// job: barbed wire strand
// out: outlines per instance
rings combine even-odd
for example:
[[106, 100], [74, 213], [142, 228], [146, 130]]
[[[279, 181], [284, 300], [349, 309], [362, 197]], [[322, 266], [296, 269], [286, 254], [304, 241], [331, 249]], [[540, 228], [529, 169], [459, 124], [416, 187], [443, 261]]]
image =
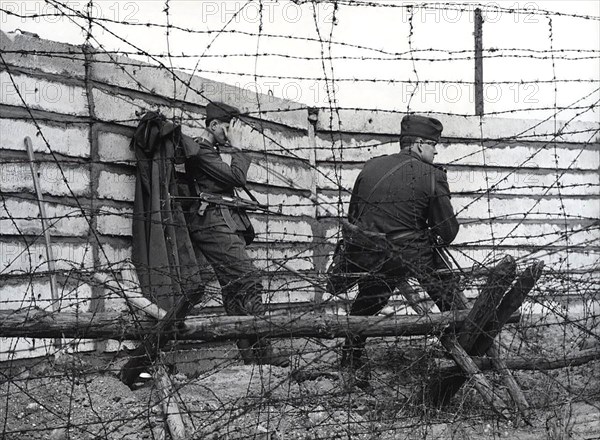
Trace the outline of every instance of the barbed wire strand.
[[[550, 46], [550, 51], [519, 55], [515, 54], [496, 54], [497, 49], [491, 50], [487, 57], [528, 57], [532, 59], [549, 59], [552, 64], [552, 80], [526, 82], [498, 81], [493, 84], [552, 84], [554, 88], [554, 101], [552, 106], [514, 110], [488, 112], [486, 116], [500, 115], [522, 111], [541, 110], [551, 110], [551, 116], [547, 119], [554, 122], [554, 132], [550, 140], [536, 141], [536, 134], [527, 135], [544, 121], [507, 139], [492, 139], [492, 142], [483, 142], [483, 130], [480, 129], [480, 142], [476, 152], [453, 160], [450, 166], [475, 154], [481, 154], [484, 161], [483, 171], [486, 175], [486, 187], [464, 194], [473, 196], [473, 200], [458, 211], [459, 216], [474, 205], [481, 197], [485, 197], [488, 203], [488, 219], [493, 237], [467, 241], [462, 246], [480, 246], [489, 247], [493, 250], [504, 248], [503, 242], [520, 237], [515, 233], [527, 221], [546, 195], [553, 191], [557, 196], [561, 211], [556, 221], [562, 221], [562, 231], [523, 235], [533, 242], [546, 237], [552, 240], [529, 250], [525, 250], [517, 259], [519, 265], [527, 264], [532, 256], [540, 257], [540, 251], [545, 251], [547, 256], [566, 252], [565, 265], [556, 269], [546, 269], [540, 284], [531, 296], [534, 302], [562, 320], [561, 335], [565, 350], [569, 347], [571, 335], [574, 331], [597, 340], [598, 336], [589, 325], [589, 318], [594, 319], [594, 314], [581, 321], [574, 318], [560, 308], [549, 303], [544, 292], [552, 293], [552, 282], [558, 282], [558, 289], [563, 292], [572, 290], [577, 291], [577, 286], [593, 296], [598, 290], [597, 265], [590, 267], [591, 271], [581, 273], [573, 268], [573, 249], [584, 249], [598, 253], [598, 237], [582, 238], [579, 242], [569, 239], [577, 233], [598, 231], [599, 226], [596, 219], [568, 212], [564, 199], [571, 196], [564, 193], [567, 188], [571, 189], [597, 187], [595, 183], [575, 183], [563, 186], [561, 179], [576, 167], [583, 154], [598, 134], [598, 129], [587, 132], [589, 138], [578, 147], [568, 165], [559, 164], [558, 140], [566, 133], [577, 133], [576, 129], [568, 132], [569, 126], [576, 118], [597, 107], [597, 101], [591, 105], [577, 105], [596, 93], [598, 89], [566, 106], [559, 106], [557, 99], [557, 84], [562, 83], [588, 83], [592, 84], [598, 80], [557, 78], [556, 73], [555, 61], [572, 58], [559, 56], [561, 50], [554, 49], [553, 17], [562, 17], [572, 19], [599, 20], [599, 18], [576, 14], [557, 13], [534, 9], [502, 8], [498, 6], [492, 8], [487, 7], [486, 11], [501, 11], [513, 14], [539, 15], [547, 18], [548, 22]], [[327, 89], [326, 97], [328, 106], [322, 107], [330, 112], [329, 129], [325, 134], [331, 138], [330, 146], [333, 159], [333, 177], [324, 173], [318, 164], [303, 164], [322, 177], [337, 190], [336, 204], [338, 214], [351, 190], [342, 186], [343, 178], [341, 171], [345, 163], [342, 154], [344, 150], [351, 151], [351, 148], [362, 149], [365, 145], [347, 148], [340, 137], [338, 141], [333, 135], [342, 132], [339, 122], [343, 119], [339, 116], [341, 110], [369, 110], [362, 108], [344, 108], [338, 105], [336, 94], [336, 82], [351, 82], [359, 84], [365, 82], [398, 84], [416, 84], [409, 80], [388, 79], [346, 78], [338, 76], [334, 69], [333, 60], [346, 58], [333, 56], [332, 51], [333, 46], [344, 47], [375, 52], [398, 58], [409, 56], [406, 60], [412, 60], [417, 82], [412, 94], [420, 84], [468, 84], [472, 82], [420, 80], [414, 62], [423, 60], [440, 61], [434, 58], [428, 59], [413, 56], [421, 52], [437, 53], [436, 49], [415, 49], [410, 43], [414, 37], [412, 27], [409, 36], [409, 52], [397, 53], [366, 46], [349, 44], [333, 40], [334, 27], [338, 18], [335, 13], [340, 7], [395, 8], [402, 7], [412, 16], [419, 9], [433, 9], [428, 5], [404, 5], [388, 3], [335, 1], [318, 3], [333, 5], [334, 11], [333, 20], [327, 40], [323, 36], [315, 17], [315, 26], [318, 38], [305, 38], [265, 33], [263, 27], [263, 2], [259, 1], [259, 10], [260, 20], [257, 32], [242, 32], [226, 28], [230, 21], [219, 31], [204, 31], [196, 29], [188, 29], [175, 25], [171, 20], [169, 0], [164, 0], [166, 24], [154, 23], [131, 23], [92, 16], [93, 1], [87, 4], [87, 13], [83, 14], [59, 2], [50, 1], [46, 2], [62, 12], [55, 14], [34, 14], [24, 15], [1, 9], [6, 14], [24, 18], [57, 17], [69, 17], [73, 19], [84, 19], [88, 26], [81, 29], [87, 32], [86, 41], [97, 41], [93, 35], [94, 26], [109, 32], [103, 24], [110, 23], [152, 27], [164, 30], [167, 43], [167, 53], [153, 55], [135, 47], [136, 55], [146, 55], [172, 74], [173, 88], [172, 102], [176, 102], [178, 83], [187, 91], [191, 90], [191, 76], [189, 81], [182, 79], [174, 68], [183, 69], [173, 64], [175, 59], [194, 58], [194, 55], [176, 55], [171, 52], [170, 38], [173, 31], [180, 31], [192, 34], [214, 34], [213, 43], [218, 36], [225, 34], [240, 35], [257, 38], [256, 53], [232, 55], [254, 57], [254, 72], [250, 74], [257, 84], [259, 78], [269, 78], [323, 81]], [[223, 425], [226, 432], [231, 432], [227, 426], [235, 426], [245, 432], [240, 438], [252, 437], [258, 428], [264, 429], [262, 423], [269, 427], [276, 425], [278, 430], [284, 418], [293, 418], [297, 413], [314, 420], [316, 414], [321, 418], [314, 422], [311, 429], [315, 432], [313, 438], [330, 438], [327, 433], [341, 427], [348, 438], [359, 435], [395, 433], [397, 429], [417, 429], [421, 426], [432, 426], [432, 418], [425, 412], [416, 412], [416, 419], [410, 416], [416, 411], [411, 401], [419, 397], [413, 392], [407, 398], [397, 386], [397, 382], [385, 375], [385, 369], [374, 378], [375, 383], [395, 389], [395, 403], [390, 405], [389, 409], [397, 425], [379, 422], [387, 420], [379, 415], [369, 419], [351, 409], [354, 404], [352, 393], [344, 392], [339, 393], [334, 388], [321, 394], [318, 392], [308, 399], [299, 400], [287, 377], [283, 378], [276, 374], [276, 370], [265, 369], [259, 373], [262, 388], [270, 389], [268, 394], [258, 394], [258, 400], [252, 398], [253, 392], [249, 381], [245, 393], [247, 402], [240, 401], [232, 404], [225, 399], [220, 398], [210, 387], [203, 386], [218, 403], [217, 407], [207, 411], [187, 401], [183, 407], [195, 436], [208, 434], [223, 435]], [[261, 38], [270, 39], [286, 38], [320, 44], [321, 52], [319, 57], [301, 57], [290, 54], [290, 58], [321, 61], [323, 77], [313, 76], [266, 75], [258, 73], [258, 62], [262, 57], [273, 56], [286, 57], [286, 54], [270, 54], [258, 51]], [[104, 417], [103, 408], [92, 403], [95, 393], [90, 387], [88, 381], [84, 380], [83, 391], [90, 404], [90, 409], [96, 418], [96, 422], [79, 422], [78, 414], [73, 413], [78, 403], [75, 397], [78, 392], [76, 376], [65, 376], [69, 381], [66, 396], [68, 403], [65, 412], [48, 410], [68, 429], [76, 428], [91, 436], [102, 434], [107, 438], [118, 433], [132, 422], [144, 420], [151, 407], [161, 402], [161, 398], [148, 400], [146, 408], [141, 407], [129, 415], [117, 418], [108, 419]], [[28, 111], [29, 119], [33, 121], [50, 154], [49, 158], [44, 158], [40, 161], [56, 165], [70, 194], [68, 200], [50, 197], [48, 202], [58, 206], [72, 206], [78, 210], [63, 214], [49, 215], [49, 226], [54, 228], [59, 221], [72, 219], [79, 214], [88, 224], [88, 229], [98, 244], [98, 249], [104, 253], [102, 242], [96, 234], [88, 218], [116, 214], [108, 208], [90, 209], [80, 202], [80, 198], [70, 187], [61, 164], [95, 163], [106, 164], [101, 161], [72, 159], [55, 153], [43, 133], [43, 129], [39, 124], [45, 117], [37, 118], [21, 96], [22, 104]], [[267, 250], [266, 257], [256, 258], [265, 268], [256, 270], [256, 276], [265, 277], [269, 280], [281, 272], [281, 267], [274, 260], [293, 263], [301, 259], [306, 252], [312, 252], [312, 256], [327, 256], [327, 250], [315, 244], [303, 245], [304, 249], [288, 251], [284, 258], [275, 257], [275, 248], [286, 243], [308, 243], [304, 240], [311, 238], [310, 234], [284, 231], [280, 239], [271, 239], [275, 232], [269, 229], [274, 220], [268, 212], [264, 217], [267, 227], [264, 244]], [[14, 269], [7, 273], [0, 274], [3, 279], [17, 281], [18, 277], [23, 275], [29, 278], [29, 285], [33, 286], [34, 278], [46, 276], [48, 271], [38, 270], [44, 267], [43, 263], [35, 267], [32, 257], [31, 247], [44, 231], [35, 235], [23, 231], [20, 227], [18, 221], [35, 221], [39, 218], [35, 216], [12, 215], [8, 201], [17, 199], [34, 200], [20, 194], [5, 193], [1, 195], [3, 208], [6, 213], [0, 220], [9, 220], [16, 233], [24, 242], [24, 248], [7, 266], [3, 264], [5, 271], [22, 256], [27, 256], [31, 272], [20, 274]], [[528, 135], [536, 143], [534, 151], [518, 165], [513, 167], [506, 167], [507, 173], [497, 182], [490, 184], [491, 180], [487, 174], [490, 168], [485, 166], [486, 152], [509, 141], [526, 139]], [[302, 158], [295, 151], [277, 141], [274, 136], [268, 134], [263, 116], [272, 112], [291, 111], [287, 109], [262, 109], [260, 99], [257, 92], [257, 118], [262, 141], [262, 153], [266, 161], [262, 164], [268, 175], [274, 176], [296, 191], [301, 189], [297, 182], [274, 169], [274, 165], [270, 164], [271, 154], [281, 151], [293, 158]], [[555, 178], [547, 184], [501, 187], [520, 169], [549, 146], [553, 149]], [[499, 215], [493, 215], [491, 208], [491, 196], [505, 193], [514, 197], [514, 190], [536, 188], [544, 191], [525, 212], [510, 214], [506, 217]], [[593, 374], [589, 378], [585, 387], [575, 388], [570, 384], [573, 379], [569, 374], [567, 384], [546, 373], [545, 377], [566, 393], [567, 398], [566, 402], [581, 401], [597, 407], [597, 395], [592, 394], [596, 385]], [[339, 350], [340, 344], [325, 344], [316, 338], [307, 338], [301, 349], [310, 352], [312, 344], [317, 346], [312, 360], [307, 361], [299, 371], [309, 371], [313, 368], [322, 368], [332, 350]], [[64, 292], [65, 297], [74, 296], [73, 305], [85, 305], [87, 300], [79, 297], [79, 287], [86, 278], [79, 275], [86, 272], [83, 259], [78, 265], [68, 259], [63, 259], [64, 263], [70, 263], [74, 268], [66, 270], [56, 270], [57, 274], [65, 275], [68, 282], [72, 283], [69, 292]], [[5, 404], [7, 408], [13, 386], [18, 392], [47, 410], [49, 406], [35, 397], [36, 392], [43, 393], [42, 388], [25, 389], [13, 377], [2, 373], [8, 386], [5, 390]], [[453, 419], [475, 424], [480, 417], [468, 405], [468, 395], [464, 394]], [[244, 76], [245, 72], [229, 72], [222, 70], [199, 69], [200, 59], [207, 57], [219, 57], [221, 54], [208, 54], [210, 43], [199, 58], [192, 73], [212, 73], [222, 75], [229, 74]], [[47, 427], [24, 429], [20, 428], [16, 431], [9, 427], [9, 412], [6, 411], [3, 419], [3, 433], [8, 436], [19, 432], [33, 434], [47, 432]], [[511, 221], [510, 215], [521, 215], [511, 225], [509, 232], [503, 232], [502, 236], [496, 237], [493, 221], [504, 220]], [[197, 381], [193, 378], [187, 378], [173, 390], [182, 402], [186, 401], [186, 388], [195, 386]], [[563, 110], [575, 110], [576, 114], [559, 129], [557, 117]], [[472, 10], [473, 5], [456, 5], [444, 3], [434, 8], [445, 8], [467, 12]], [[205, 373], [204, 380], [217, 376], [222, 369], [227, 369], [231, 361], [224, 358], [218, 366], [216, 372]], [[315, 286], [323, 282], [321, 274], [308, 268], [305, 273], [314, 280]], [[118, 261], [96, 268], [116, 275], [113, 270], [120, 265]], [[36, 51], [36, 55], [69, 58], [68, 54]], [[216, 416], [211, 429], [203, 431], [202, 420]], [[109, 55], [108, 63], [114, 63], [123, 67], [131, 64], [118, 62], [110, 56], [111, 52], [100, 46], [103, 53]], [[184, 121], [184, 114], [190, 122], [196, 123], [193, 114], [187, 114], [181, 105], [180, 120]], [[270, 395], [282, 386], [287, 389], [279, 400]], [[214, 298], [219, 292], [219, 288], [209, 287], [207, 291], [207, 298]], [[273, 415], [271, 410], [279, 405], [290, 410], [282, 410], [279, 418]], [[326, 204], [332, 203], [318, 194], [317, 203], [326, 209]], [[17, 155], [15, 157], [3, 162], [16, 164], [26, 162]], [[577, 219], [588, 221], [576, 228], [572, 227], [570, 221]], [[393, 350], [401, 339], [396, 338], [383, 350]], [[287, 208], [311, 206], [309, 202], [288, 204]], [[528, 331], [540, 328], [536, 323], [523, 327], [524, 335]], [[4, 69], [12, 80], [12, 73], [8, 63], [2, 58]], [[380, 57], [354, 57], [361, 60], [387, 61]], [[524, 351], [514, 353], [522, 359], [527, 360], [531, 353]], [[342, 415], [334, 413], [335, 404], [338, 399], [341, 404]], [[596, 51], [584, 51], [574, 50], [575, 53], [591, 53], [590, 59], [597, 58]], [[130, 75], [136, 85], [144, 91], [144, 85], [136, 78]], [[535, 339], [527, 338], [529, 348], [535, 347], [537, 343]], [[472, 51], [445, 51], [450, 55], [465, 53], [468, 54]], [[305, 284], [306, 291], [311, 292], [314, 287], [313, 282]], [[126, 202], [115, 202], [115, 208], [128, 206]], [[312, 10], [315, 15], [318, 2], [311, 1]], [[541, 399], [539, 409], [550, 409], [550, 404], [545, 406]], [[544, 213], [538, 210], [536, 214], [557, 216], [552, 212]], [[416, 366], [421, 361], [417, 358], [408, 365]], [[330, 237], [324, 237], [327, 242], [337, 235], [334, 231]], [[371, 146], [386, 146], [387, 140]], [[121, 213], [117, 214], [128, 219], [132, 214]], [[512, 343], [504, 349], [514, 352]], [[334, 129], [334, 113], [339, 123]], [[109, 121], [115, 124], [134, 121], [115, 121]], [[150, 90], [146, 90], [149, 96], [157, 96]], [[159, 61], [166, 57], [168, 66]], [[340, 216], [334, 211], [330, 213], [334, 218]], [[272, 151], [267, 145], [267, 141], [274, 146]], [[476, 225], [482, 220], [469, 220]], [[382, 111], [389, 113], [404, 113], [399, 111]], [[204, 308], [207, 303], [204, 299], [200, 308]], [[267, 191], [266, 196], [268, 201], [272, 195]], [[135, 318], [135, 313], [130, 309], [129, 314]], [[422, 343], [423, 337], [413, 339]], [[13, 87], [18, 91], [17, 85], [13, 80]], [[204, 97], [202, 91], [193, 91]], [[11, 351], [16, 354], [16, 344]], [[321, 399], [325, 396], [329, 400], [326, 402]], [[71, 346], [75, 347], [77, 342], [73, 341]], [[565, 405], [559, 401], [553, 404]], [[85, 247], [84, 254], [88, 251], [89, 247]], [[104, 254], [107, 262], [111, 260]], [[464, 253], [463, 257], [472, 258]], [[308, 316], [306, 312], [299, 316]], [[249, 0], [242, 7], [251, 3]], [[238, 9], [235, 16], [243, 9]], [[271, 293], [277, 294], [277, 289]], [[19, 51], [14, 53], [26, 54]], [[583, 276], [575, 277], [578, 273]], [[321, 403], [317, 407], [314, 403]], [[327, 298], [326, 303], [332, 300]], [[463, 59], [471, 59], [467, 56]]]

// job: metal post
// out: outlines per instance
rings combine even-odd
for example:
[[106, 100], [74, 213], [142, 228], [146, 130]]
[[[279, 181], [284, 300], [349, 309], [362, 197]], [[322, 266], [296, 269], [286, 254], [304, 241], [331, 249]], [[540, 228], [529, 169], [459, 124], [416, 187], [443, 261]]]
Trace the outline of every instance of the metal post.
[[[318, 197], [317, 178], [318, 174], [317, 165], [317, 151], [316, 130], [319, 113], [319, 109], [315, 107], [313, 108], [308, 108], [308, 130], [307, 132], [310, 149], [309, 158], [311, 169], [312, 178], [310, 192], [311, 190], [311, 200], [314, 204], [314, 209], [313, 213], [316, 221], [318, 214]], [[325, 272], [326, 261], [327, 259], [323, 252], [316, 252], [314, 259], [314, 264], [317, 274], [321, 274]], [[314, 300], [314, 304], [320, 304], [323, 298], [324, 290], [321, 286], [315, 287]], [[323, 230], [317, 222], [313, 240], [317, 240], [321, 241], [323, 237]], [[324, 246], [320, 245], [315, 248], [321, 250]], [[294, 270], [288, 267], [284, 267], [289, 270]], [[295, 273], [298, 274], [297, 270]]]
[[483, 20], [481, 12], [481, 9], [477, 8], [474, 12], [474, 18], [475, 26], [474, 30], [475, 42], [474, 56], [475, 64], [474, 92], [475, 102], [475, 114], [478, 116], [483, 116], [484, 112], [483, 80], [483, 59], [482, 28]]

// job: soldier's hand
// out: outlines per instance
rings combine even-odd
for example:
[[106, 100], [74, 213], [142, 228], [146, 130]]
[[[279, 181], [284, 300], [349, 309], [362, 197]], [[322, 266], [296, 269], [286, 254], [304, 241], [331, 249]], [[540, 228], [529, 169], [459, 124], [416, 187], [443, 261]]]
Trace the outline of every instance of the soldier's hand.
[[231, 120], [228, 131], [227, 136], [229, 143], [229, 145], [240, 150], [242, 145], [241, 139], [242, 140], [243, 125], [237, 117]]

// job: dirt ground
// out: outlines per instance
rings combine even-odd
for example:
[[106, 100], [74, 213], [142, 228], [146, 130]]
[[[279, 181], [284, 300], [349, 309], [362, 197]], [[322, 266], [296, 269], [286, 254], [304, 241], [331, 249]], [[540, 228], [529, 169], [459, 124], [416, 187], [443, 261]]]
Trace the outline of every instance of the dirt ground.
[[[163, 362], [175, 365], [172, 377], [188, 438], [201, 439], [503, 439], [585, 439], [600, 438], [600, 362], [594, 361], [582, 366], [541, 372], [523, 371], [514, 373], [532, 408], [529, 423], [502, 420], [482, 402], [471, 383], [467, 383], [448, 406], [440, 410], [424, 404], [422, 390], [436, 371], [443, 353], [432, 339], [387, 338], [369, 340], [368, 351], [372, 374], [371, 389], [346, 389], [338, 374], [337, 355], [341, 341], [278, 341], [276, 346], [293, 351], [291, 368], [242, 366], [231, 344], [187, 347], [187, 351], [167, 354]], [[117, 356], [89, 354], [67, 354], [54, 358], [0, 365], [0, 432], [3, 439], [123, 439], [134, 440], [171, 438], [166, 431], [160, 395], [153, 379], [137, 384], [132, 391], [118, 380], [117, 374], [127, 357], [122, 353]], [[539, 353], [561, 334], [545, 331], [535, 337], [547, 340], [541, 344], [525, 344], [519, 334], [504, 338], [507, 348], [522, 355]], [[486, 376], [500, 387], [495, 373], [487, 372]], [[566, 352], [576, 347], [563, 343], [560, 348]]]

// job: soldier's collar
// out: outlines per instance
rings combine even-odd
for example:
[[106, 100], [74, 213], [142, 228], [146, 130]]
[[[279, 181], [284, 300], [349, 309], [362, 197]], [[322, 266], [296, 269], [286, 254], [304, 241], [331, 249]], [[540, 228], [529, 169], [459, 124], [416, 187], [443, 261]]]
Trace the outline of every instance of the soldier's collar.
[[422, 159], [417, 152], [416, 152], [411, 149], [403, 149], [401, 152], [412, 157], [421, 161], [422, 161]]
[[194, 139], [198, 142], [212, 147], [219, 151], [219, 147], [217, 145], [213, 136], [205, 129], [203, 129], [199, 136], [195, 137]]

